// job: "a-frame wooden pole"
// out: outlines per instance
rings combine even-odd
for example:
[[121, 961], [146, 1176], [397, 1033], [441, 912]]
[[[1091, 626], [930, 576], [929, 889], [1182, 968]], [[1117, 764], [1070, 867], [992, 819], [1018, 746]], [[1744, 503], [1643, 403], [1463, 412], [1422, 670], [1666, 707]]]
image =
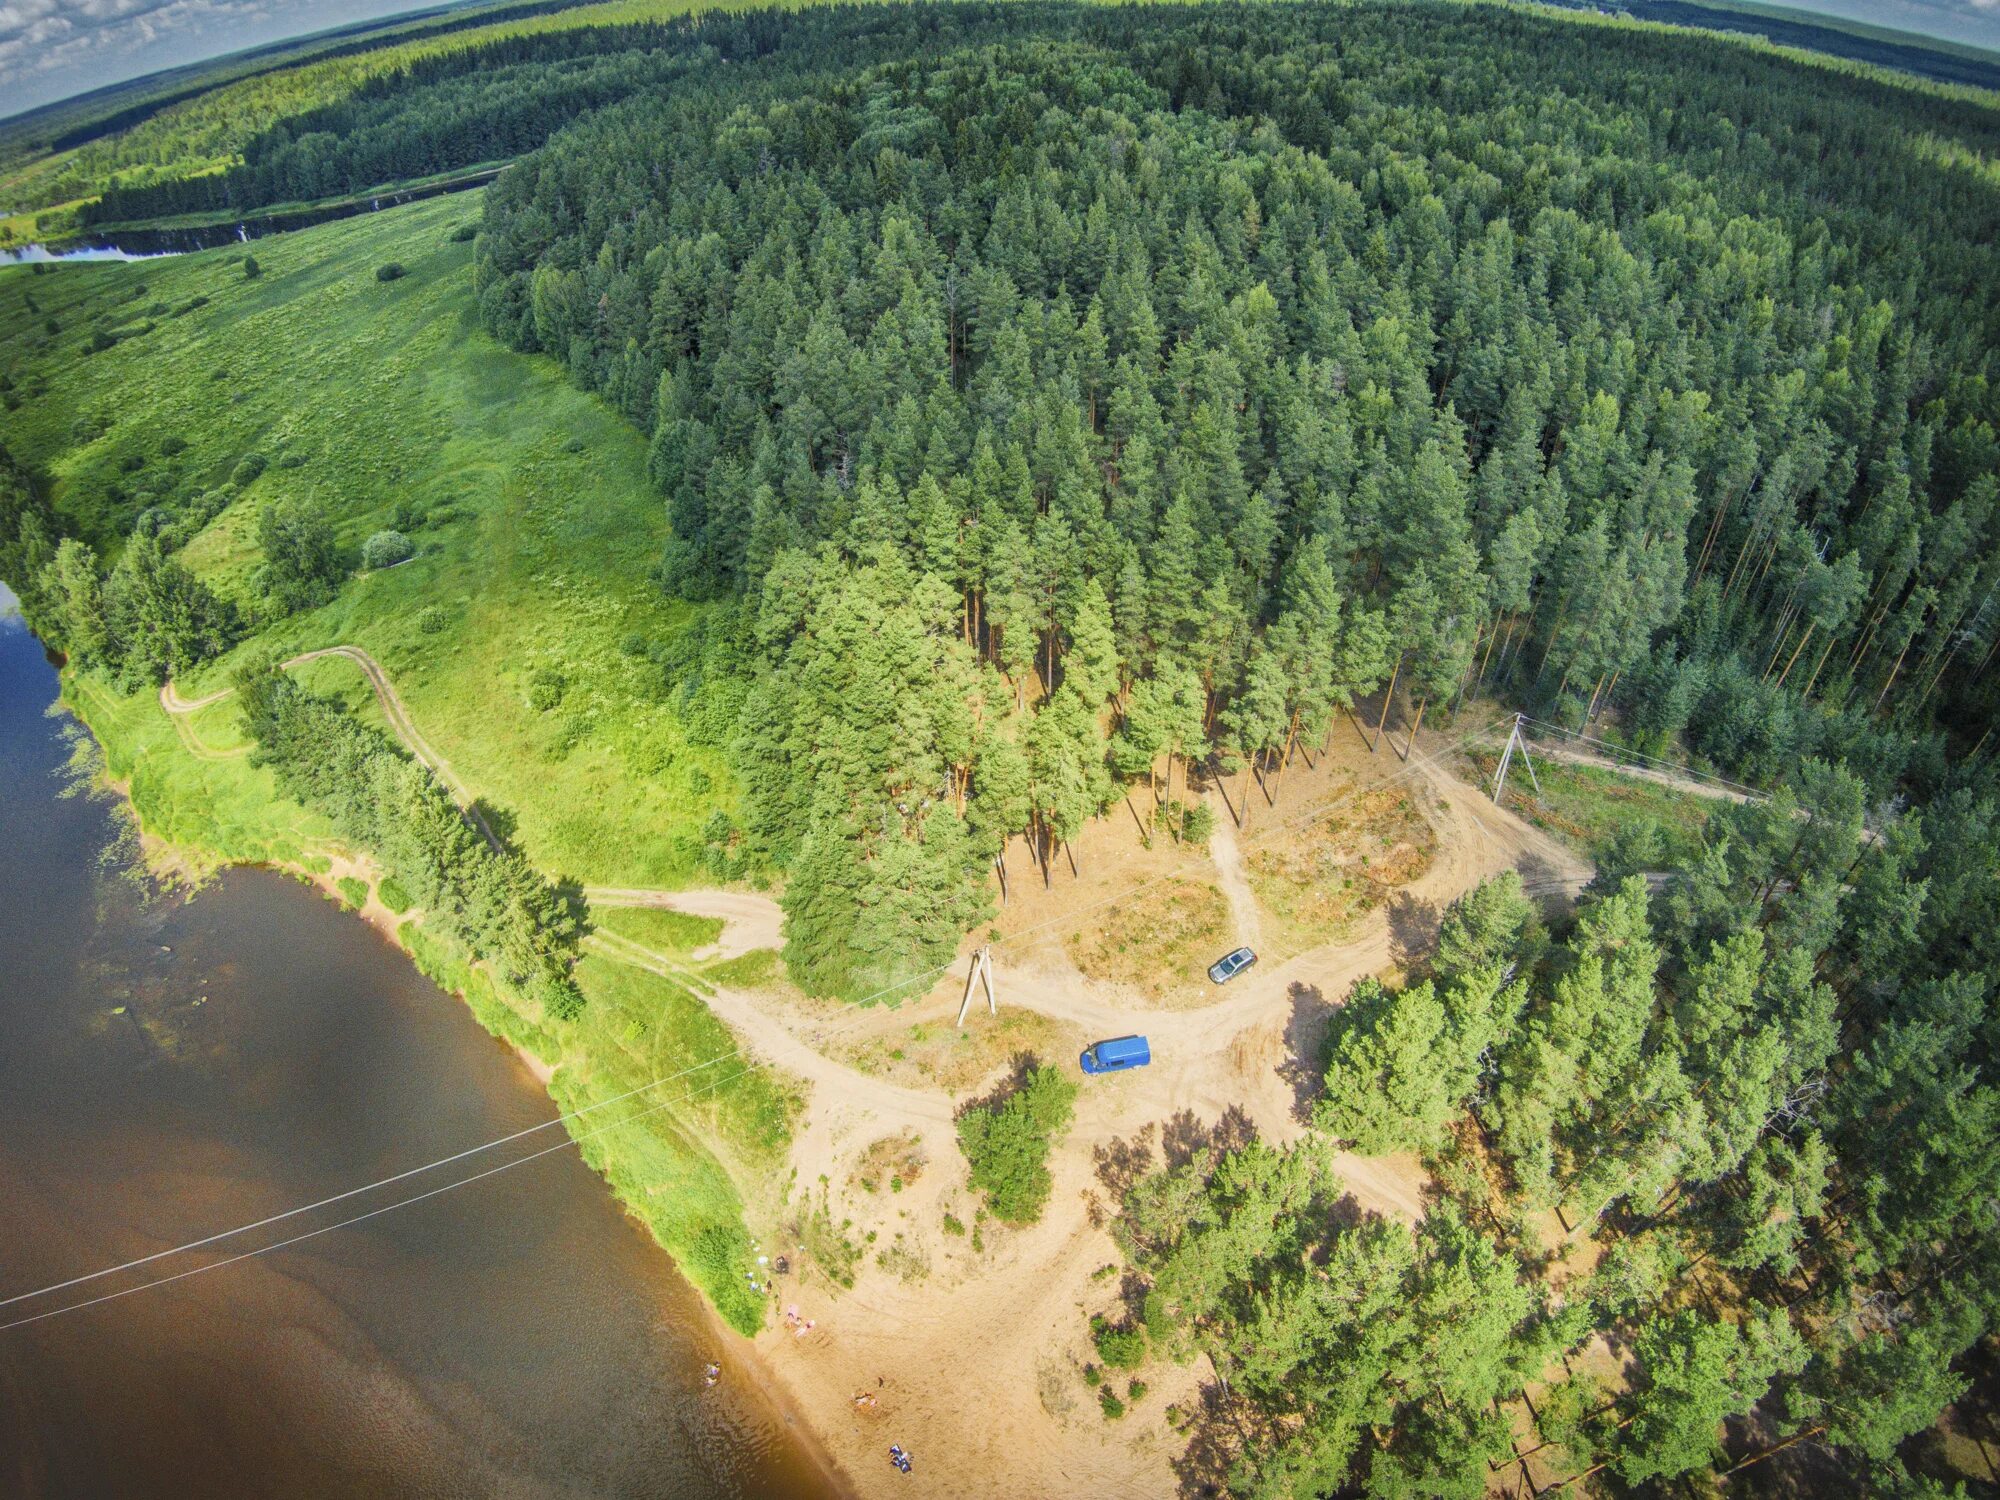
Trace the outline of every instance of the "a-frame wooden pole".
[[997, 999], [991, 973], [991, 945], [983, 946], [974, 954], [968, 973], [964, 992], [955, 1025], [962, 1026], [977, 987], [983, 986], [989, 1009], [989, 1014], [997, 1016]]

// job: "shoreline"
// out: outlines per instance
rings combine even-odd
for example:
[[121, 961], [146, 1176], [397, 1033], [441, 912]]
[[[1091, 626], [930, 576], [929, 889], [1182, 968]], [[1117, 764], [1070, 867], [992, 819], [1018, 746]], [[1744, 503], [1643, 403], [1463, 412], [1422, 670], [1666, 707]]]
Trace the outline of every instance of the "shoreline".
[[[414, 955], [400, 942], [401, 919], [381, 905], [374, 889], [375, 866], [363, 856], [323, 852], [329, 867], [322, 872], [291, 861], [255, 862], [221, 859], [209, 864], [198, 858], [197, 851], [150, 831], [131, 793], [130, 781], [111, 774], [102, 743], [64, 667], [60, 668], [58, 705], [87, 733], [98, 760], [91, 774], [92, 786], [113, 795], [136, 836], [140, 862], [148, 874], [184, 896], [193, 896], [212, 877], [233, 868], [262, 868], [309, 886], [347, 915], [360, 919], [420, 974]], [[756, 1339], [740, 1334], [723, 1320], [712, 1303], [609, 1180], [593, 1169], [593, 1173], [623, 1215], [640, 1228], [685, 1288], [721, 1354], [725, 1376], [733, 1364], [783, 1425], [786, 1435], [825, 1482], [825, 1493], [835, 1500], [858, 1500], [862, 1489], [834, 1453], [828, 1434], [815, 1421], [803, 1394]], [[524, 1047], [484, 1026], [464, 991], [447, 988], [425, 974], [426, 980], [454, 999], [474, 1026], [506, 1047], [560, 1113], [548, 1090], [556, 1069]], [[343, 874], [368, 879], [372, 890], [364, 907], [350, 906], [337, 886]]]

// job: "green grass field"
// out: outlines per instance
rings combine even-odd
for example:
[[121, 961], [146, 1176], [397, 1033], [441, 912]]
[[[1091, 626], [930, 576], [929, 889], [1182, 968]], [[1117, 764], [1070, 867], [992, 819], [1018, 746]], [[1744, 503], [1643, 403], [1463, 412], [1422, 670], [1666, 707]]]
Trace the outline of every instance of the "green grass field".
[[[74, 527], [111, 550], [141, 511], [131, 473], [170, 472], [185, 489], [223, 485], [245, 455], [262, 453], [269, 465], [184, 551], [184, 561], [226, 594], [253, 603], [258, 506], [300, 494], [337, 517], [343, 541], [355, 548], [402, 503], [420, 514], [417, 557], [400, 567], [354, 578], [332, 604], [261, 631], [257, 644], [285, 655], [338, 643], [362, 645], [384, 664], [425, 734], [481, 799], [516, 820], [516, 841], [540, 867], [589, 882], [660, 887], [689, 882], [700, 821], [731, 797], [722, 757], [690, 745], [668, 705], [658, 668], [622, 645], [671, 639], [693, 612], [666, 599], [648, 577], [665, 537], [664, 507], [644, 481], [642, 437], [547, 366], [501, 349], [476, 328], [470, 293], [471, 245], [449, 241], [450, 230], [477, 214], [477, 201], [462, 196], [327, 225], [256, 245], [263, 276], [246, 281], [236, 254], [215, 252], [134, 265], [65, 266], [39, 277], [18, 269], [0, 275], [0, 339], [25, 356], [13, 380], [28, 395], [6, 419], [9, 447], [54, 481], [56, 505]], [[366, 692], [351, 666], [323, 662], [309, 680], [362, 705]], [[562, 681], [562, 701], [545, 712], [528, 707], [528, 680], [537, 669]], [[180, 688], [191, 698], [227, 682], [233, 657]], [[144, 327], [106, 351], [86, 354], [94, 330]], [[393, 259], [409, 268], [400, 281], [376, 282], [374, 268]], [[199, 297], [207, 303], [177, 318], [171, 311]], [[188, 445], [162, 463], [168, 437]]]
[[[544, 362], [504, 351], [476, 327], [468, 245], [449, 236], [479, 210], [470, 194], [360, 217], [256, 244], [262, 275], [246, 279], [239, 250], [139, 263], [0, 270], [0, 357], [7, 446], [47, 482], [64, 523], [113, 553], [147, 502], [172, 513], [206, 490], [225, 489], [228, 502], [180, 554], [211, 585], [255, 610], [259, 506], [300, 494], [335, 518], [343, 544], [355, 549], [401, 505], [417, 514], [414, 559], [354, 578], [322, 609], [270, 623], [179, 691], [190, 700], [225, 686], [242, 656], [357, 643], [383, 663], [421, 731], [540, 869], [586, 882], [659, 887], [688, 883], [700, 822], [734, 795], [721, 758], [688, 744], [651, 660], [627, 644], [669, 641], [694, 612], [665, 598], [649, 575], [665, 538], [665, 509], [643, 477], [643, 438]], [[767, 1224], [798, 1094], [786, 1080], [732, 1062], [624, 1103], [575, 1124], [585, 1152], [736, 1327], [755, 1328], [764, 1308], [746, 1285], [747, 1213]], [[71, 671], [65, 694], [103, 744], [108, 771], [126, 785], [144, 826], [197, 874], [233, 861], [324, 868], [333, 830], [277, 793], [271, 774], [252, 765], [233, 700], [170, 718], [151, 688], [128, 693]], [[502, 992], [487, 975], [407, 921], [400, 935], [423, 970], [464, 997], [486, 1027], [557, 1068], [550, 1092], [574, 1110], [734, 1050], [732, 1036], [687, 989], [595, 956], [578, 973], [590, 1003], [575, 1024], [550, 1023]], [[378, 726], [381, 712], [354, 663], [330, 658], [294, 670]], [[712, 938], [712, 925], [666, 913], [626, 913], [630, 934], [682, 952]], [[559, 678], [561, 701], [544, 711], [528, 704], [530, 673]], [[229, 478], [250, 453], [268, 461], [240, 487]], [[393, 259], [409, 274], [384, 284], [373, 273]], [[118, 342], [92, 353], [98, 329]]]

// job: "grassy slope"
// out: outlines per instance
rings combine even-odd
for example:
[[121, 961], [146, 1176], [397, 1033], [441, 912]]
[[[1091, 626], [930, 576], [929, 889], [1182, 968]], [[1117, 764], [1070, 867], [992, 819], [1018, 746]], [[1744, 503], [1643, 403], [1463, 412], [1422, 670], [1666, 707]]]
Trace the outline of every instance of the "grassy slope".
[[[156, 469], [183, 495], [222, 484], [249, 451], [274, 460], [183, 554], [214, 586], [252, 602], [257, 505], [301, 493], [336, 516], [343, 540], [356, 546], [402, 500], [427, 511], [414, 561], [351, 581], [331, 605], [272, 625], [182, 690], [190, 699], [222, 685], [243, 653], [359, 643], [385, 664], [421, 730], [544, 869], [599, 883], [681, 884], [692, 874], [683, 843], [729, 789], [722, 765], [687, 745], [649, 660], [620, 650], [624, 636], [667, 639], [692, 616], [648, 581], [666, 523], [643, 474], [643, 443], [627, 424], [563, 382], [552, 364], [510, 354], [478, 331], [470, 308], [470, 247], [448, 237], [477, 207], [463, 197], [410, 206], [259, 243], [262, 277], [246, 280], [237, 256], [221, 251], [143, 264], [0, 270], [0, 364], [15, 386], [0, 436], [51, 484], [66, 521], [112, 546], [136, 504], [111, 492]], [[736, 1181], [756, 1183], [756, 1213], [783, 1157], [795, 1093], [780, 1079], [723, 1065], [577, 1122], [580, 1137], [702, 1084], [695, 1099], [584, 1141], [584, 1149], [733, 1323], [753, 1327], [763, 1311], [738, 1268], [747, 1248]], [[327, 826], [277, 794], [269, 774], [226, 752], [244, 743], [231, 703], [171, 721], [150, 690], [122, 696], [104, 682], [68, 676], [68, 690], [151, 831], [184, 847], [198, 867], [236, 859], [299, 864], [333, 843]], [[573, 1027], [547, 1025], [406, 923], [404, 939], [426, 971], [464, 993], [488, 1027], [561, 1066], [550, 1092], [574, 1109], [731, 1050], [734, 1041], [697, 998], [669, 982], [591, 958], [580, 974], [592, 1004]], [[307, 682], [376, 714], [357, 670], [337, 659], [304, 667]], [[527, 675], [542, 666], [568, 683], [560, 706], [544, 714], [526, 706]], [[92, 326], [135, 328], [155, 324], [102, 353], [87, 354]], [[393, 258], [410, 274], [381, 284], [374, 267]], [[182, 316], [145, 314], [200, 297], [209, 303]], [[690, 776], [700, 766], [717, 790], [697, 796]], [[443, 617], [434, 634], [416, 623], [428, 607]], [[160, 455], [170, 435], [188, 444], [169, 460]]]
[[[69, 266], [37, 278], [11, 270], [0, 298], [0, 338], [18, 348], [44, 338], [19, 296], [26, 289], [64, 328], [29, 359], [49, 389], [5, 418], [8, 445], [55, 481], [55, 502], [70, 522], [108, 548], [128, 529], [137, 505], [108, 498], [128, 461], [152, 464], [170, 434], [189, 444], [173, 462], [189, 488], [223, 483], [245, 453], [260, 452], [274, 462], [186, 550], [184, 559], [223, 591], [252, 602], [258, 506], [300, 494], [336, 515], [343, 541], [357, 548], [401, 500], [427, 513], [414, 561], [353, 580], [333, 604], [266, 629], [258, 642], [285, 655], [332, 644], [360, 644], [382, 661], [427, 737], [482, 799], [518, 819], [517, 840], [538, 866], [596, 884], [685, 885], [695, 873], [687, 844], [718, 798], [691, 790], [699, 768], [727, 800], [728, 775], [719, 757], [690, 746], [668, 706], [657, 667], [620, 649], [625, 638], [670, 639], [693, 611], [664, 599], [648, 577], [664, 538], [664, 510], [643, 479], [643, 439], [618, 417], [477, 331], [469, 293], [470, 244], [450, 244], [449, 231], [478, 210], [464, 197], [401, 208], [258, 244], [263, 277], [247, 282], [233, 257], [215, 252], [134, 266]], [[117, 327], [152, 305], [180, 306], [200, 294], [210, 303], [100, 354], [85, 356], [95, 311]], [[539, 667], [567, 684], [560, 706], [543, 714], [527, 708], [528, 675]], [[189, 698], [226, 684], [234, 657], [179, 686]], [[93, 418], [109, 424], [103, 436], [78, 444], [75, 423]], [[377, 283], [374, 268], [394, 258], [409, 269], [400, 281]], [[416, 623], [427, 606], [443, 614], [443, 629], [426, 635]], [[315, 686], [353, 669], [326, 663]]]

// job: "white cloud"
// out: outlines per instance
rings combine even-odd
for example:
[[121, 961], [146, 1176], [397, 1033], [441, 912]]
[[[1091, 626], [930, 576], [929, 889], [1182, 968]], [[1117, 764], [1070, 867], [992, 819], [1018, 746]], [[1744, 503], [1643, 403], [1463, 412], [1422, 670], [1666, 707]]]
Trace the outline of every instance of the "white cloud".
[[418, 0], [188, 0], [0, 0], [0, 117], [113, 82], [357, 19], [411, 8]]

